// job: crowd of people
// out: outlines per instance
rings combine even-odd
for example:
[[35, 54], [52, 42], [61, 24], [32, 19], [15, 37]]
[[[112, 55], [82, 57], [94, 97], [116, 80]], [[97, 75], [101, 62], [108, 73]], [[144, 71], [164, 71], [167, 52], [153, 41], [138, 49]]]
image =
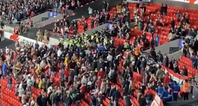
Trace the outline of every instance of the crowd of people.
[[[68, 19], [68, 14], [66, 14], [65, 13], [67, 13], [64, 8], [63, 14], [64, 12], [65, 15], [64, 15], [63, 19], [59, 20], [54, 24], [54, 28], [51, 30], [55, 33], [59, 33], [61, 36], [66, 35], [66, 36], [69, 35], [73, 35], [73, 34], [75, 35], [79, 33], [78, 29], [82, 26], [84, 31], [89, 30], [87, 29], [93, 28], [97, 26], [105, 23], [109, 21], [110, 20], [110, 16], [108, 10], [109, 12], [109, 4], [104, 1], [103, 4], [104, 9], [100, 11], [99, 10], [95, 10], [90, 7], [89, 7], [87, 11], [89, 15], [89, 17], [88, 18], [83, 16], [79, 19], [75, 19], [70, 22]], [[88, 20], [90, 20], [90, 23], [88, 23]], [[90, 26], [89, 28], [89, 24], [91, 24]]]
[[[37, 43], [33, 45], [22, 42], [16, 42], [16, 50], [12, 50], [7, 47], [4, 54], [1, 50], [1, 56], [0, 65], [2, 66], [1, 75], [2, 77], [7, 79], [8, 89], [15, 88], [16, 93], [20, 98], [20, 100], [24, 106], [28, 105], [33, 106], [37, 105], [42, 106], [52, 105], [53, 106], [59, 106], [59, 104], [63, 104], [65, 106], [70, 106], [73, 104], [79, 105], [82, 101], [93, 106], [100, 106], [104, 105], [104, 100], [109, 98], [109, 106], [118, 106], [121, 100], [125, 100], [125, 106], [130, 106], [134, 105], [131, 97], [137, 97], [137, 100], [140, 106], [145, 106], [150, 104], [153, 100], [154, 95], [153, 95], [151, 90], [155, 90], [160, 97], [164, 102], [175, 100], [176, 102], [181, 88], [186, 87], [181, 95], [184, 100], [188, 100], [189, 89], [190, 85], [188, 80], [184, 81], [182, 85], [171, 79], [168, 73], [166, 73], [162, 68], [163, 66], [173, 70], [176, 73], [180, 73], [176, 59], [170, 59], [167, 55], [160, 52], [159, 50], [156, 54], [155, 47], [159, 45], [159, 41], [153, 36], [156, 32], [155, 28], [148, 15], [145, 22], [143, 16], [146, 11], [146, 6], [144, 5], [141, 7], [137, 6], [134, 10], [134, 19], [130, 20], [130, 13], [128, 8], [124, 3], [121, 9], [122, 11], [118, 10], [111, 20], [112, 27], [103, 29], [102, 31], [97, 31], [89, 35], [85, 33], [79, 34], [72, 37], [65, 36], [60, 39], [60, 43], [56, 46], [40, 45]], [[138, 29], [144, 30], [144, 33], [130, 42], [130, 28], [136, 28], [136, 24]], [[70, 26], [70, 22], [65, 18], [61, 24], [62, 27]], [[144, 54], [141, 48], [152, 48], [148, 56]], [[127, 40], [122, 44], [115, 41], [114, 37], [122, 38]], [[150, 43], [146, 36], [146, 32], [152, 33], [152, 40]], [[35, 99], [33, 95], [34, 89], [39, 89], [39, 93]], [[181, 75], [188, 76], [188, 72], [185, 66]], [[137, 81], [133, 74], [139, 74], [143, 77]], [[104, 23], [110, 19], [104, 17], [100, 23]], [[163, 9], [163, 15], [166, 15], [166, 9]], [[172, 29], [177, 29], [173, 23]], [[16, 82], [16, 86], [12, 86], [14, 81]], [[144, 11], [136, 11], [140, 8]], [[143, 24], [147, 24], [145, 28], [143, 28]], [[186, 20], [185, 22], [181, 25], [186, 25]], [[97, 15], [101, 16], [99, 11]], [[191, 82], [195, 82], [194, 78]], [[137, 87], [137, 83], [141, 83]], [[120, 17], [122, 13], [123, 18]], [[178, 32], [181, 33], [182, 30]]]
[[28, 18], [28, 17], [32, 17], [42, 12], [44, 12], [48, 10], [48, 9], [52, 9], [53, 7], [53, 1], [49, 0], [45, 0], [41, 1], [37, 0], [24, 0], [16, 1], [8, 0], [6, 1], [2, 1], [0, 2], [1, 4], [0, 6], [1, 10], [0, 14], [1, 16], [1, 20], [4, 20], [8, 22], [8, 23], [12, 23], [13, 21], [17, 22], [15, 21], [21, 21]]
[[[20, 34], [28, 32], [30, 28], [34, 26], [31, 17], [33, 17], [42, 13], [43, 12], [49, 11], [49, 10], [62, 12], [64, 14], [70, 15], [72, 14], [71, 10], [75, 9], [84, 5], [88, 3], [94, 2], [94, 0], [71, 0], [67, 1], [55, 0], [46, 0], [42, 1], [34, 0], [25, 0], [15, 1], [9, 0], [7, 1], [1, 1], [0, 4], [0, 8], [1, 10], [0, 15], [1, 15], [0, 19], [1, 23], [1, 27], [2, 29], [4, 28], [4, 24], [14, 24], [15, 26], [14, 33], [16, 34]], [[29, 20], [28, 22], [23, 21], [26, 19], [30, 19]]]
[[1, 13], [0, 11], [1, 19], [1, 20], [5, 20], [9, 23], [20, 21], [21, 21], [30, 17], [32, 17], [41, 13], [44, 12], [49, 11], [47, 10], [52, 9], [56, 8], [61, 10], [63, 8], [68, 7], [68, 9], [74, 9], [81, 6], [82, 5], [86, 5], [84, 4], [94, 1], [92, 0], [71, 0], [67, 1], [55, 0], [24, 0], [16, 1], [9, 0], [5, 1], [1, 1], [0, 4]]

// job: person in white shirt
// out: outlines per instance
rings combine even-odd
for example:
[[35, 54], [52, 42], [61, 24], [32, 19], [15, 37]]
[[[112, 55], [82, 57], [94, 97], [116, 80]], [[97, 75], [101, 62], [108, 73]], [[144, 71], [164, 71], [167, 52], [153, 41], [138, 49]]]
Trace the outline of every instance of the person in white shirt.
[[87, 84], [88, 81], [85, 75], [84, 75], [81, 80], [81, 84], [84, 84], [82, 83]]
[[122, 8], [122, 13], [125, 14], [126, 10], [126, 8]]
[[62, 53], [62, 50], [60, 48], [57, 52], [57, 56], [60, 57]]
[[35, 102], [33, 97], [29, 98], [31, 99], [30, 104], [30, 106], [35, 106]]
[[26, 82], [27, 84], [27, 90], [30, 90], [32, 85], [31, 77], [29, 75]]
[[175, 38], [175, 34], [171, 32], [169, 34], [169, 41], [173, 40]]
[[53, 89], [51, 85], [50, 87], [48, 87], [47, 92], [49, 95], [50, 91], [51, 93]]
[[47, 64], [46, 60], [42, 60], [40, 64], [41, 69], [42, 68], [46, 68], [45, 67]]
[[113, 58], [113, 56], [109, 54], [108, 53], [107, 59], [110, 63], [111, 62]]
[[23, 82], [22, 81], [19, 85], [18, 91], [18, 95], [20, 99], [21, 100], [23, 93], [24, 95], [24, 90], [22, 86]]
[[88, 7], [88, 14], [91, 16], [93, 12], [93, 9], [90, 7]]

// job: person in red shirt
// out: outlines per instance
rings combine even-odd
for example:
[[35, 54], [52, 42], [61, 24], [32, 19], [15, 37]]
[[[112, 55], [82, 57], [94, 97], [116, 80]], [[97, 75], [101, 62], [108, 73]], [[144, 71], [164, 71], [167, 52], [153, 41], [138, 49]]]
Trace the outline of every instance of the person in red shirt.
[[[28, 23], [31, 28], [33, 25], [33, 20], [32, 22], [31, 18], [29, 18]], [[31, 16], [32, 18], [34, 16], [32, 11]]]
[[97, 76], [98, 77], [103, 78], [105, 73], [104, 72], [102, 69], [103, 68], [101, 68], [98, 73]]
[[96, 83], [97, 83], [98, 88], [100, 88], [102, 81], [101, 77], [98, 77], [98, 79]]
[[65, 7], [62, 7], [62, 14], [66, 13], [65, 12]]
[[65, 68], [64, 74], [66, 79], [66, 82], [68, 82], [69, 74], [69, 66], [68, 64]]
[[80, 88], [80, 93], [84, 94], [86, 91], [86, 85], [83, 83]]

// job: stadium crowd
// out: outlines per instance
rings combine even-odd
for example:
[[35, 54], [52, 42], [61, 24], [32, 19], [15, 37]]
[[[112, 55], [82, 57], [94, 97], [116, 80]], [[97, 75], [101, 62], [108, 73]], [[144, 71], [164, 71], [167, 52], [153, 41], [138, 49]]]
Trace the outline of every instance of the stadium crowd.
[[9, 0], [6, 1], [1, 1], [0, 4], [1, 13], [0, 11], [1, 19], [1, 20], [5, 20], [11, 23], [14, 21], [21, 21], [30, 17], [32, 17], [41, 13], [44, 12], [49, 11], [47, 10], [56, 8], [61, 10], [64, 6], [64, 8], [67, 7], [69, 9], [74, 9], [78, 7], [78, 6], [85, 5], [85, 4], [90, 2], [94, 0], [71, 0], [67, 1], [53, 0], [22, 0], [18, 1], [14, 0], [15, 1]]
[[[89, 17], [88, 18], [84, 16], [83, 16], [79, 19], [75, 19], [70, 22], [67, 16], [69, 15], [64, 13], [67, 13], [64, 8], [63, 13], [65, 14], [63, 18], [64, 19], [59, 20], [54, 24], [54, 28], [51, 30], [55, 33], [59, 33], [61, 36], [67, 34], [65, 35], [69, 35], [74, 34], [75, 35], [79, 33], [78, 29], [79, 29], [80, 26], [82, 26], [84, 31], [88, 30], [89, 29], [93, 28], [99, 25], [104, 24], [104, 23], [109, 21], [110, 20], [110, 16], [108, 10], [109, 12], [109, 4], [104, 1], [102, 7], [104, 7], [103, 10], [99, 11], [100, 10], [93, 10], [90, 6], [87, 11], [89, 15]], [[88, 22], [89, 20], [90, 22], [90, 23]]]
[[48, 9], [52, 9], [53, 7], [53, 1], [49, 0], [45, 0], [41, 1], [37, 0], [24, 0], [16, 1], [9, 0], [5, 1], [1, 1], [0, 3], [1, 3], [0, 7], [1, 9], [0, 15], [1, 13], [1, 20], [5, 20], [9, 22], [10, 23], [12, 23], [14, 21], [21, 21], [28, 18], [28, 17], [32, 17], [42, 12], [48, 11]]
[[[148, 106], [153, 100], [152, 90], [156, 91], [164, 103], [172, 100], [177, 101], [179, 97], [180, 88], [184, 88], [181, 94], [182, 99], [187, 100], [189, 96], [189, 88], [193, 86], [192, 82], [196, 83], [194, 79], [190, 81], [186, 80], [181, 85], [171, 79], [169, 74], [165, 72], [162, 67], [166, 67], [183, 76], [188, 76], [188, 70], [184, 67], [182, 72], [178, 67], [177, 60], [171, 59], [165, 54], [161, 53], [160, 51], [156, 53], [155, 48], [156, 46], [160, 45], [160, 40], [157, 34], [156, 26], [160, 26], [164, 27], [171, 25], [172, 28], [170, 33], [178, 32], [180, 36], [187, 36], [184, 30], [188, 29], [188, 24], [187, 15], [179, 16], [180, 24], [177, 28], [173, 19], [169, 24], [160, 21], [160, 15], [156, 25], [150, 18], [150, 14], [145, 14], [146, 10], [146, 5], [138, 6], [134, 8], [134, 19], [130, 20], [130, 14], [128, 7], [124, 4], [117, 8], [117, 13], [110, 19], [105, 19], [101, 21], [101, 24], [111, 20], [113, 27], [104, 29], [101, 31], [97, 31], [90, 35], [84, 33], [69, 37], [68, 36], [60, 38], [60, 44], [52, 46], [46, 45], [40, 45], [37, 43], [33, 45], [22, 42], [16, 42], [16, 50], [12, 50], [7, 47], [4, 54], [1, 50], [2, 56], [0, 63], [2, 67], [1, 76], [7, 80], [7, 85], [8, 89], [16, 91], [17, 97], [18, 95], [23, 106], [35, 106], [36, 104], [39, 106], [48, 106], [46, 105], [58, 106], [62, 104], [65, 106], [79, 105], [88, 106], [100, 106], [105, 105], [104, 100], [109, 99], [109, 106], [136, 106], [131, 98], [136, 96], [139, 106]], [[132, 43], [130, 33], [131, 29], [136, 29], [143, 30], [144, 33], [138, 37], [134, 38]], [[114, 37], [125, 39], [127, 40], [123, 43], [117, 43]], [[167, 6], [162, 6], [162, 15], [167, 15]], [[144, 55], [143, 50], [151, 48], [149, 55]], [[152, 34], [150, 42], [147, 36], [147, 32]], [[137, 80], [137, 74], [143, 77]], [[188, 50], [184, 53], [188, 54]], [[142, 11], [137, 11], [141, 8]], [[67, 33], [63, 33], [64, 36]]]

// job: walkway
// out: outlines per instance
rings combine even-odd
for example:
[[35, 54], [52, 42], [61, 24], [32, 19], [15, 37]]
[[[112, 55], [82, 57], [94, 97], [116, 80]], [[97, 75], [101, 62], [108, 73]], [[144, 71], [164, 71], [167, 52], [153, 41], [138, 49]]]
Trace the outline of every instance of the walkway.
[[[98, 0], [100, 1], [95, 1], [95, 2], [89, 5], [87, 5], [81, 8], [74, 10], [75, 15], [74, 16], [70, 16], [69, 19], [69, 20], [78, 19], [76, 18], [81, 18], [83, 16], [87, 17], [88, 15], [88, 7], [90, 7], [96, 10], [102, 10], [103, 1], [105, 1], [109, 3], [111, 8], [112, 7], [113, 7], [122, 2], [120, 1], [122, 0]], [[38, 28], [33, 28], [27, 33], [22, 34], [22, 36], [25, 36], [29, 38], [36, 39], [36, 33], [38, 30]], [[54, 23], [47, 25], [39, 29], [43, 30], [47, 30], [46, 29], [50, 30], [54, 27]]]

